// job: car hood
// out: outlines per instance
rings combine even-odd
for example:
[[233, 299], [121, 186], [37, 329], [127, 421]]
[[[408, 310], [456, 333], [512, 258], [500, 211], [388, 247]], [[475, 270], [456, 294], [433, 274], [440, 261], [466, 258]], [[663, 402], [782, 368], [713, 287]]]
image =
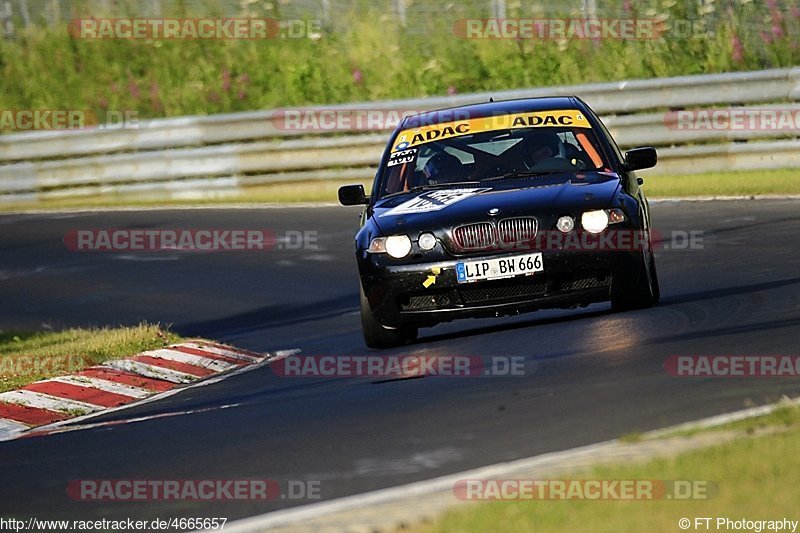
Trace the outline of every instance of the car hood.
[[618, 175], [611, 173], [579, 174], [566, 181], [560, 180], [516, 180], [520, 187], [510, 188], [508, 183], [496, 184], [492, 187], [470, 186], [458, 186], [446, 189], [431, 189], [388, 199], [377, 203], [374, 209], [373, 219], [383, 235], [416, 231], [434, 230], [489, 219], [491, 211], [497, 210], [496, 217], [501, 219], [519, 216], [540, 216], [548, 214], [572, 214], [576, 216], [584, 210], [608, 208], [621, 185]]

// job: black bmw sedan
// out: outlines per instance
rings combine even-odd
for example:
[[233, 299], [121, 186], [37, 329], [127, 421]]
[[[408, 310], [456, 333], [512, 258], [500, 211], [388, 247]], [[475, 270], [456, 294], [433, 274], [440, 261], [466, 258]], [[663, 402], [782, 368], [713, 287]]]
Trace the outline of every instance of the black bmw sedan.
[[609, 300], [616, 311], [654, 306], [660, 296], [650, 232], [649, 207], [635, 171], [656, 165], [656, 150], [647, 146], [622, 153], [596, 114], [578, 97], [551, 97], [486, 103], [430, 112], [405, 118], [396, 128], [384, 152], [370, 195], [359, 185], [343, 186], [338, 193], [342, 205], [366, 205], [356, 239], [356, 254], [361, 283], [361, 314], [365, 341], [368, 347], [382, 348], [400, 345], [416, 338], [418, 329], [458, 318], [512, 315], [544, 308], [571, 308]]

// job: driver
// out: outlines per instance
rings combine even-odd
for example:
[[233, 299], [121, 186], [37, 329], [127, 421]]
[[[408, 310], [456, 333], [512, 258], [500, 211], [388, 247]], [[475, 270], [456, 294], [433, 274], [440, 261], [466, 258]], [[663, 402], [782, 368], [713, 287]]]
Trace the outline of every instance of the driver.
[[425, 164], [423, 168], [423, 173], [429, 184], [437, 184], [463, 181], [466, 175], [466, 169], [460, 160], [456, 156], [442, 152], [431, 157]]
[[522, 152], [522, 157], [525, 164], [529, 169], [546, 159], [553, 158], [561, 158], [565, 157], [565, 147], [559, 136], [555, 132], [549, 131], [534, 131], [523, 138], [521, 142]]

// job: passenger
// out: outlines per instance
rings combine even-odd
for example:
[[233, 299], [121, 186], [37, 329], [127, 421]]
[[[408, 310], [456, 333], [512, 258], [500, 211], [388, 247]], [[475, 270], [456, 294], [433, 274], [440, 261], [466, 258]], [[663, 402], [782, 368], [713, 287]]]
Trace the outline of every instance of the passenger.
[[423, 168], [423, 173], [429, 184], [436, 184], [458, 182], [463, 181], [466, 177], [467, 173], [467, 169], [457, 157], [447, 153], [441, 152], [431, 157], [425, 164]]

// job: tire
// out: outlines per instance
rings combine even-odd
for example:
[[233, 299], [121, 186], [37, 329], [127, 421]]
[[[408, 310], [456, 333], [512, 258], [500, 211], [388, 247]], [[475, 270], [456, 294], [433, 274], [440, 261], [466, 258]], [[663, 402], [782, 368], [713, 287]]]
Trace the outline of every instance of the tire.
[[365, 344], [370, 348], [379, 349], [390, 348], [404, 345], [417, 338], [418, 328], [388, 328], [379, 323], [375, 318], [370, 307], [362, 286], [360, 286], [360, 305], [362, 329]]
[[611, 295], [611, 303], [613, 311], [623, 311], [647, 308], [655, 305], [660, 300], [660, 291], [654, 255], [648, 241], [648, 248], [635, 253], [631, 261], [626, 262], [613, 277]]
[[654, 254], [651, 249], [650, 256], [650, 270], [652, 289], [652, 299], [651, 306], [655, 306], [659, 302], [660, 298], [660, 287], [657, 272]]

